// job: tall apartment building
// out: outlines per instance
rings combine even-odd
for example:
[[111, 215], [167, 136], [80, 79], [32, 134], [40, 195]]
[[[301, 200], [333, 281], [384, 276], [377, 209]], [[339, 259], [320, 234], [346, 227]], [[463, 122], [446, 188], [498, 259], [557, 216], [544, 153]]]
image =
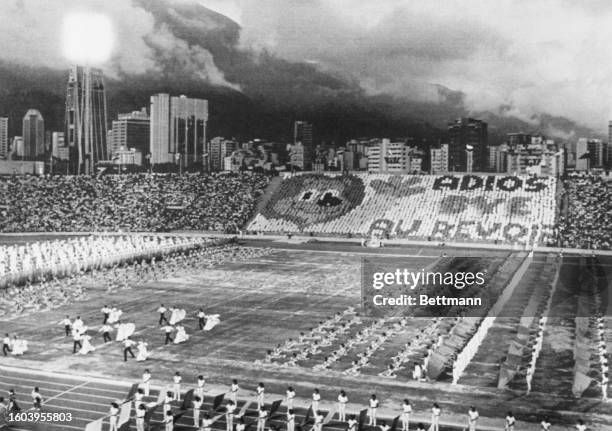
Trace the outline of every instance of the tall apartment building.
[[144, 107], [139, 111], [134, 111], [130, 113], [126, 113], [118, 114], [118, 119], [112, 122], [111, 146], [113, 155], [118, 151], [126, 148], [131, 149], [133, 148], [145, 155], [149, 153], [150, 137], [150, 119], [146, 109]]
[[150, 139], [149, 150], [152, 164], [169, 163], [174, 163], [178, 164], [181, 159], [185, 167], [195, 163], [203, 163], [206, 149], [206, 130], [208, 118], [208, 100], [189, 98], [183, 95], [179, 97], [171, 96], [162, 92], [151, 97], [150, 114]]
[[486, 122], [470, 118], [460, 118], [453, 122], [448, 124], [447, 132], [449, 147], [449, 171], [456, 172], [486, 171], [487, 163], [487, 149], [488, 135]]
[[368, 172], [383, 173], [389, 172], [396, 173], [407, 173], [420, 172], [422, 168], [422, 157], [416, 153], [415, 149], [407, 145], [403, 142], [392, 142], [388, 139], [384, 139], [377, 145], [370, 146], [368, 152]]
[[34, 160], [43, 159], [45, 154], [45, 140], [44, 121], [43, 117], [39, 111], [35, 109], [29, 109], [23, 118], [22, 123], [22, 134], [24, 141], [24, 152], [23, 157], [28, 160]]
[[8, 143], [8, 117], [0, 117], [0, 158], [4, 159], [8, 158], [9, 147]]
[[78, 66], [74, 66], [70, 69], [67, 88], [65, 122], [65, 140], [70, 148], [71, 156], [71, 164], [75, 173], [94, 174], [96, 164], [102, 160], [107, 160], [109, 155], [107, 145], [107, 108], [104, 75], [100, 69]]
[[70, 153], [69, 148], [66, 144], [65, 137], [63, 132], [52, 132], [52, 146], [51, 144], [52, 152], [52, 157], [59, 160], [69, 160]]
[[313, 124], [306, 121], [294, 121], [294, 138], [293, 145], [300, 143], [303, 147], [301, 151], [303, 155], [303, 165], [305, 170], [310, 169], [312, 164], [315, 149], [314, 142], [314, 128]]
[[431, 174], [439, 174], [448, 172], [448, 162], [449, 164], [448, 155], [449, 155], [448, 144], [443, 144], [438, 148], [431, 148], [430, 153], [430, 168]]

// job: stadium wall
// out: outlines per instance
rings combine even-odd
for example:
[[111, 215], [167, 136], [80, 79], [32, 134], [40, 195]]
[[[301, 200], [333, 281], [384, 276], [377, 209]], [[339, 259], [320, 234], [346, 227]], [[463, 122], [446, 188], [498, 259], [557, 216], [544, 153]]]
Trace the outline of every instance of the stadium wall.
[[283, 233], [373, 237], [383, 238], [439, 240], [459, 242], [498, 242], [514, 244], [545, 244], [553, 239], [556, 216], [556, 178], [502, 175], [473, 175], [469, 174], [420, 176], [363, 173], [343, 175], [303, 173], [295, 175], [287, 174], [270, 199], [247, 226], [248, 232]]

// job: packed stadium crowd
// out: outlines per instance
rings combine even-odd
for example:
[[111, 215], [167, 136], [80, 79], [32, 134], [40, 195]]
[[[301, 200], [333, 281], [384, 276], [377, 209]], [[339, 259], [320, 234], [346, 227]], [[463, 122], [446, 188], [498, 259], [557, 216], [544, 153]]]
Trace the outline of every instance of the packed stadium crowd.
[[73, 176], [14, 176], [1, 178], [0, 199], [8, 209], [0, 222], [0, 232], [109, 231], [167, 231], [177, 229], [192, 229], [225, 232], [236, 232], [252, 214], [256, 200], [268, 182], [265, 176], [239, 174], [207, 175], [188, 174], [182, 175], [141, 175]]
[[[326, 235], [354, 235], [369, 238], [374, 234], [380, 237], [470, 241], [474, 242], [539, 243], [568, 247], [612, 249], [612, 231], [608, 227], [612, 219], [611, 189], [602, 177], [591, 175], [572, 175], [557, 183], [553, 178], [533, 178], [495, 175], [401, 176], [374, 174], [331, 176], [310, 174], [287, 176], [254, 219], [255, 207], [267, 184], [267, 178], [258, 175], [220, 174], [150, 175], [129, 175], [36, 177], [32, 176], [14, 176], [0, 178], [0, 199], [5, 203], [0, 221], [0, 232], [73, 231], [149, 231], [198, 230], [231, 233], [245, 231], [253, 233], [290, 233], [309, 232]], [[565, 203], [564, 211], [557, 211], [556, 190], [561, 184]]]
[[575, 248], [587, 248], [608, 250], [612, 248], [612, 207], [612, 184], [597, 176], [580, 176], [576, 175], [568, 178], [563, 182], [565, 193], [566, 211], [560, 214], [558, 226], [560, 240], [563, 246]]

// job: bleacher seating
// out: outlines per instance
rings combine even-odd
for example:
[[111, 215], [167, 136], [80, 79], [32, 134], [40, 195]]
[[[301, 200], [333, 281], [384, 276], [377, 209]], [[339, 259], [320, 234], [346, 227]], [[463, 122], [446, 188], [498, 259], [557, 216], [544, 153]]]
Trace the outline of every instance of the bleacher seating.
[[49, 176], [45, 177], [23, 176], [0, 177], [0, 201], [6, 204], [8, 209], [0, 220], [0, 232], [56, 232], [143, 231], [200, 230], [235, 233], [252, 217], [257, 199], [267, 184], [267, 178], [259, 175], [218, 174], [214, 175], [187, 174], [183, 175], [140, 175], [107, 175], [100, 177], [84, 176]]
[[485, 175], [464, 175], [424, 176], [358, 173], [347, 175], [313, 174], [287, 175], [273, 196], [246, 228], [252, 232], [297, 233], [314, 233], [326, 235], [359, 235], [364, 237], [438, 239], [462, 241], [521, 243], [547, 242], [554, 231], [556, 204], [556, 179], [551, 177], [541, 178], [521, 176]]

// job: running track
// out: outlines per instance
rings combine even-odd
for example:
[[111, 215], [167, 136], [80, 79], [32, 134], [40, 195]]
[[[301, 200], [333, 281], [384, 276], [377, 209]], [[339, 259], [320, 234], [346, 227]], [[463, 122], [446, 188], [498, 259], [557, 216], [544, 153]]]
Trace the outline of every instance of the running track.
[[[16, 391], [18, 403], [24, 412], [32, 406], [30, 393], [35, 386], [39, 387], [44, 400], [42, 412], [70, 412], [73, 418], [72, 422], [50, 424], [14, 423], [7, 427], [0, 422], [0, 430], [22, 431], [39, 430], [60, 431], [83, 430], [88, 422], [107, 416], [111, 401], [124, 400], [130, 388], [130, 383], [92, 381], [85, 378], [49, 374], [43, 375], [33, 374], [27, 371], [19, 372], [1, 370], [0, 383], [0, 392], [4, 397], [12, 387]], [[192, 411], [188, 409], [175, 425], [175, 430], [194, 430]], [[281, 406], [278, 412], [268, 421], [267, 425], [277, 426], [284, 430], [285, 407]], [[247, 431], [254, 431], [255, 425], [256, 410], [252, 407], [247, 410], [245, 417], [247, 424]], [[151, 430], [162, 430], [161, 420], [163, 416], [159, 407], [152, 417]], [[323, 428], [327, 431], [346, 431], [346, 425], [333, 420]], [[205, 397], [203, 411], [212, 410], [212, 401], [216, 393]], [[152, 387], [150, 397], [145, 397], [144, 402], [156, 401], [160, 389]], [[305, 409], [296, 408], [296, 425], [302, 422], [306, 413]], [[225, 421], [223, 416], [213, 425], [213, 429], [225, 431]], [[442, 426], [440, 431], [461, 431], [464, 427]], [[380, 431], [380, 428], [363, 427], [365, 431]], [[175, 414], [179, 412], [179, 404], [172, 406]], [[136, 429], [133, 418], [130, 422], [130, 430]], [[267, 396], [269, 402], [279, 398], [272, 395]], [[244, 400], [238, 400], [238, 410], [244, 404]], [[102, 430], [107, 431], [108, 421], [105, 421]], [[390, 418], [382, 418], [390, 424]], [[307, 426], [304, 430], [309, 431], [312, 426]], [[351, 413], [359, 413], [347, 411], [347, 416]], [[410, 429], [416, 429], [415, 423]]]

